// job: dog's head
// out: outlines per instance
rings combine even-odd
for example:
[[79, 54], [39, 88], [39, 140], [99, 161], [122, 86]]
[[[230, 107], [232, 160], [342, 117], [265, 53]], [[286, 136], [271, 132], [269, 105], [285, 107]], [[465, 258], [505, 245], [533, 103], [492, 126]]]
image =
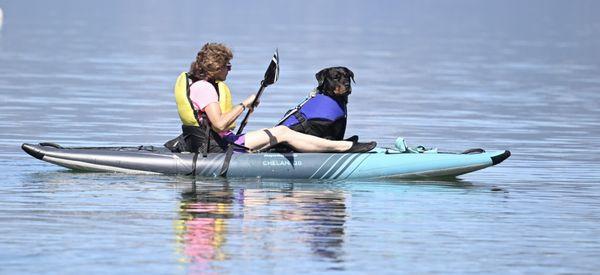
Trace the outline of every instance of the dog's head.
[[319, 92], [334, 98], [338, 98], [347, 100], [348, 95], [352, 92], [350, 79], [354, 83], [354, 76], [353, 72], [349, 69], [345, 67], [331, 67], [320, 70], [315, 76], [318, 82], [318, 88]]

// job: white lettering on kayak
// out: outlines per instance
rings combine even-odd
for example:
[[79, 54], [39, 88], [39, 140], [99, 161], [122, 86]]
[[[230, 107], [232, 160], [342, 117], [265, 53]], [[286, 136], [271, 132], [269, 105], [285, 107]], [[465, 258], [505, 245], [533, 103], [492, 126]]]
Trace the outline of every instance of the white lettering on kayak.
[[[268, 158], [287, 158], [284, 155], [280, 154], [267, 154], [269, 153], [265, 154], [264, 153], [263, 157]], [[295, 158], [299, 155], [295, 153], [294, 152], [291, 156], [294, 158]]]
[[[263, 166], [292, 166], [292, 163], [289, 161], [285, 159], [280, 159], [282, 160], [263, 160], [262, 163]], [[295, 160], [293, 164], [293, 166], [300, 166], [302, 165], [302, 161], [298, 160]]]

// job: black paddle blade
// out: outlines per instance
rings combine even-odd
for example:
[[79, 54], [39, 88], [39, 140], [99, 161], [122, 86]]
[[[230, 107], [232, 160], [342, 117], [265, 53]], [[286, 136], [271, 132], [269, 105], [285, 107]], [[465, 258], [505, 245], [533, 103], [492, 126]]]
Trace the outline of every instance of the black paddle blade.
[[274, 83], [278, 80], [279, 76], [279, 63], [278, 50], [276, 50], [271, 61], [267, 70], [265, 73], [264, 78], [262, 85], [265, 86], [265, 87]]

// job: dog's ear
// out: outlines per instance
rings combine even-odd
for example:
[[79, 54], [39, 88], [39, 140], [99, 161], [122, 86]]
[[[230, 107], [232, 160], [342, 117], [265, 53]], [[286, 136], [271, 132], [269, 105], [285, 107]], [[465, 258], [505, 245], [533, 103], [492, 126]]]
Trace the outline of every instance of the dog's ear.
[[327, 69], [321, 69], [315, 76], [316, 78], [318, 83], [318, 87], [322, 87], [324, 83], [327, 71]]
[[343, 69], [348, 77], [353, 80], [352, 81], [354, 84], [355, 82], [354, 77], [354, 73], [349, 69], [345, 67], [343, 67]]

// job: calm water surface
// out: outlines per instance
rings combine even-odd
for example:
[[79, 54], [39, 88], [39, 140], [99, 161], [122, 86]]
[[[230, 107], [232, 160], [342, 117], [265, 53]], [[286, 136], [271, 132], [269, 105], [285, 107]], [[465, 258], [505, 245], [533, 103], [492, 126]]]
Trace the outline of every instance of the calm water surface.
[[[0, 1], [4, 16], [0, 37], [0, 274], [156, 273], [160, 274], [295, 273], [348, 272], [353, 273], [595, 273], [600, 267], [600, 148], [600, 33], [599, 4], [594, 1], [348, 1], [222, 2], [201, 6], [195, 1], [99, 1]], [[234, 49], [233, 69], [228, 80], [237, 101], [256, 90], [274, 48], [280, 49], [281, 81], [268, 88], [247, 129], [269, 127], [288, 109], [300, 101], [315, 86], [314, 73], [326, 66], [345, 65], [356, 73], [356, 83], [350, 101], [348, 134], [357, 134], [366, 140], [377, 140], [381, 146], [391, 146], [399, 135], [410, 143], [456, 151], [476, 147], [511, 150], [514, 155], [501, 165], [463, 176], [455, 181], [378, 181], [314, 182], [249, 179], [242, 180], [198, 179], [196, 193], [191, 192], [192, 179], [187, 177], [74, 172], [33, 159], [18, 148], [24, 142], [52, 141], [68, 146], [159, 145], [178, 134], [179, 122], [171, 91], [176, 75], [188, 67], [200, 45], [210, 41], [224, 42]]]

